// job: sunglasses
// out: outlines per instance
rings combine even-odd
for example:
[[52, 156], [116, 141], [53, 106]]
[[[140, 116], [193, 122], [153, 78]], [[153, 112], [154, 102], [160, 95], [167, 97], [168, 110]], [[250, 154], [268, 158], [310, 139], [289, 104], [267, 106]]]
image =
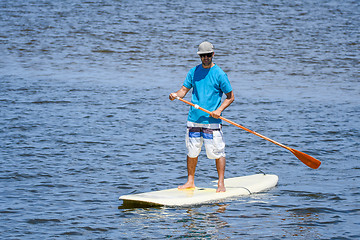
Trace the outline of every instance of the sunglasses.
[[213, 56], [213, 53], [208, 53], [206, 54], [200, 54], [198, 55], [202, 58], [205, 57], [205, 56], [209, 58]]

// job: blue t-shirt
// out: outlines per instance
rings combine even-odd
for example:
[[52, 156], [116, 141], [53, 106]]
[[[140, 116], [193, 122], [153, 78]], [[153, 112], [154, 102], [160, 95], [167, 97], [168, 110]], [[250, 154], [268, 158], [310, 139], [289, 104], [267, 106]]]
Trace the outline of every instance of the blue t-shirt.
[[[189, 71], [183, 85], [189, 89], [193, 88], [192, 95], [192, 103], [196, 104], [212, 112], [218, 108], [221, 104], [222, 95], [231, 92], [232, 88], [230, 83], [226, 74], [219, 66], [215, 65], [209, 69], [205, 68], [200, 64]], [[211, 123], [221, 123], [221, 120], [210, 117], [210, 115], [198, 109], [191, 107], [189, 113], [188, 117], [188, 121], [198, 123], [208, 124]]]

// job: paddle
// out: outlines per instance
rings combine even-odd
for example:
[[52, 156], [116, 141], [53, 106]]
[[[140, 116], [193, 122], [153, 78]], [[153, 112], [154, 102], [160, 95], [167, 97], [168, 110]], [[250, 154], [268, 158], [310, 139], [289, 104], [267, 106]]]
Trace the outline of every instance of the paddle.
[[[223, 117], [219, 118], [233, 125], [251, 133], [262, 138], [275, 144], [288, 150], [293, 153], [296, 157], [306, 165], [311, 168], [316, 169], [320, 166], [321, 162], [318, 160], [302, 152], [289, 147], [275, 141], [269, 138], [249, 129], [241, 125], [234, 122]], [[179, 97], [177, 97], [177, 99], [192, 106], [205, 112], [209, 114], [211, 114], [211, 112], [197, 105], [190, 102]]]

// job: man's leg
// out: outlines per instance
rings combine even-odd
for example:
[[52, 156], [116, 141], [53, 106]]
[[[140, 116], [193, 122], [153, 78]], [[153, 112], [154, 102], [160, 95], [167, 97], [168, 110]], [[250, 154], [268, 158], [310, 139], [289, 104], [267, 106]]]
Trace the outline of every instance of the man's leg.
[[225, 192], [226, 190], [224, 182], [224, 178], [225, 170], [226, 161], [225, 157], [221, 157], [218, 159], [216, 159], [216, 166], [218, 174], [218, 185], [217, 192]]
[[198, 160], [198, 157], [194, 158], [191, 158], [187, 156], [187, 164], [188, 178], [187, 182], [183, 185], [178, 187], [178, 189], [184, 189], [191, 188], [195, 188], [194, 177], [195, 179], [195, 172]]

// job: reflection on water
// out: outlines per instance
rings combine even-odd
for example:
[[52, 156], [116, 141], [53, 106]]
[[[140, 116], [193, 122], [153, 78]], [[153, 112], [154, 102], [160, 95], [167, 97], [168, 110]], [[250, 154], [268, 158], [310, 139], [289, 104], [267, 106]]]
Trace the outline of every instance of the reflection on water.
[[207, 238], [212, 238], [215, 236], [220, 236], [224, 237], [223, 232], [224, 234], [224, 230], [222, 230], [230, 225], [218, 214], [220, 213], [224, 214], [226, 211], [227, 204], [217, 204], [212, 207], [217, 210], [214, 212], [203, 213], [195, 209], [188, 209], [186, 212], [186, 217], [185, 217], [177, 221], [183, 223], [184, 232], [187, 233], [184, 237]]
[[[319, 211], [316, 209], [312, 209], [308, 208], [310, 209], [296, 209], [288, 210], [289, 214], [289, 216], [288, 217], [283, 219], [284, 222], [291, 222], [294, 227], [290, 228], [288, 227], [284, 228], [284, 232], [286, 232], [286, 235], [296, 237], [301, 236], [306, 238], [307, 239], [316, 239], [320, 238], [321, 235], [318, 233], [317, 228], [321, 223], [320, 222], [320, 218], [318, 214]], [[335, 223], [337, 222], [332, 222]]]
[[[130, 229], [135, 226], [146, 229], [153, 228], [150, 223], [154, 220], [159, 221], [170, 221], [173, 223], [168, 227], [172, 234], [167, 237], [178, 238], [176, 237], [187, 238], [213, 238], [217, 236], [221, 236], [224, 237], [225, 231], [229, 224], [221, 216], [221, 214], [226, 214], [226, 208], [229, 204], [211, 204], [206, 206], [212, 210], [211, 212], [204, 212], [203, 207], [193, 207], [172, 209], [170, 208], [131, 208], [122, 210], [123, 214], [127, 215], [126, 220], [121, 224], [125, 227]], [[144, 224], [145, 221], [149, 224]], [[137, 226], [139, 224], [142, 226]]]

